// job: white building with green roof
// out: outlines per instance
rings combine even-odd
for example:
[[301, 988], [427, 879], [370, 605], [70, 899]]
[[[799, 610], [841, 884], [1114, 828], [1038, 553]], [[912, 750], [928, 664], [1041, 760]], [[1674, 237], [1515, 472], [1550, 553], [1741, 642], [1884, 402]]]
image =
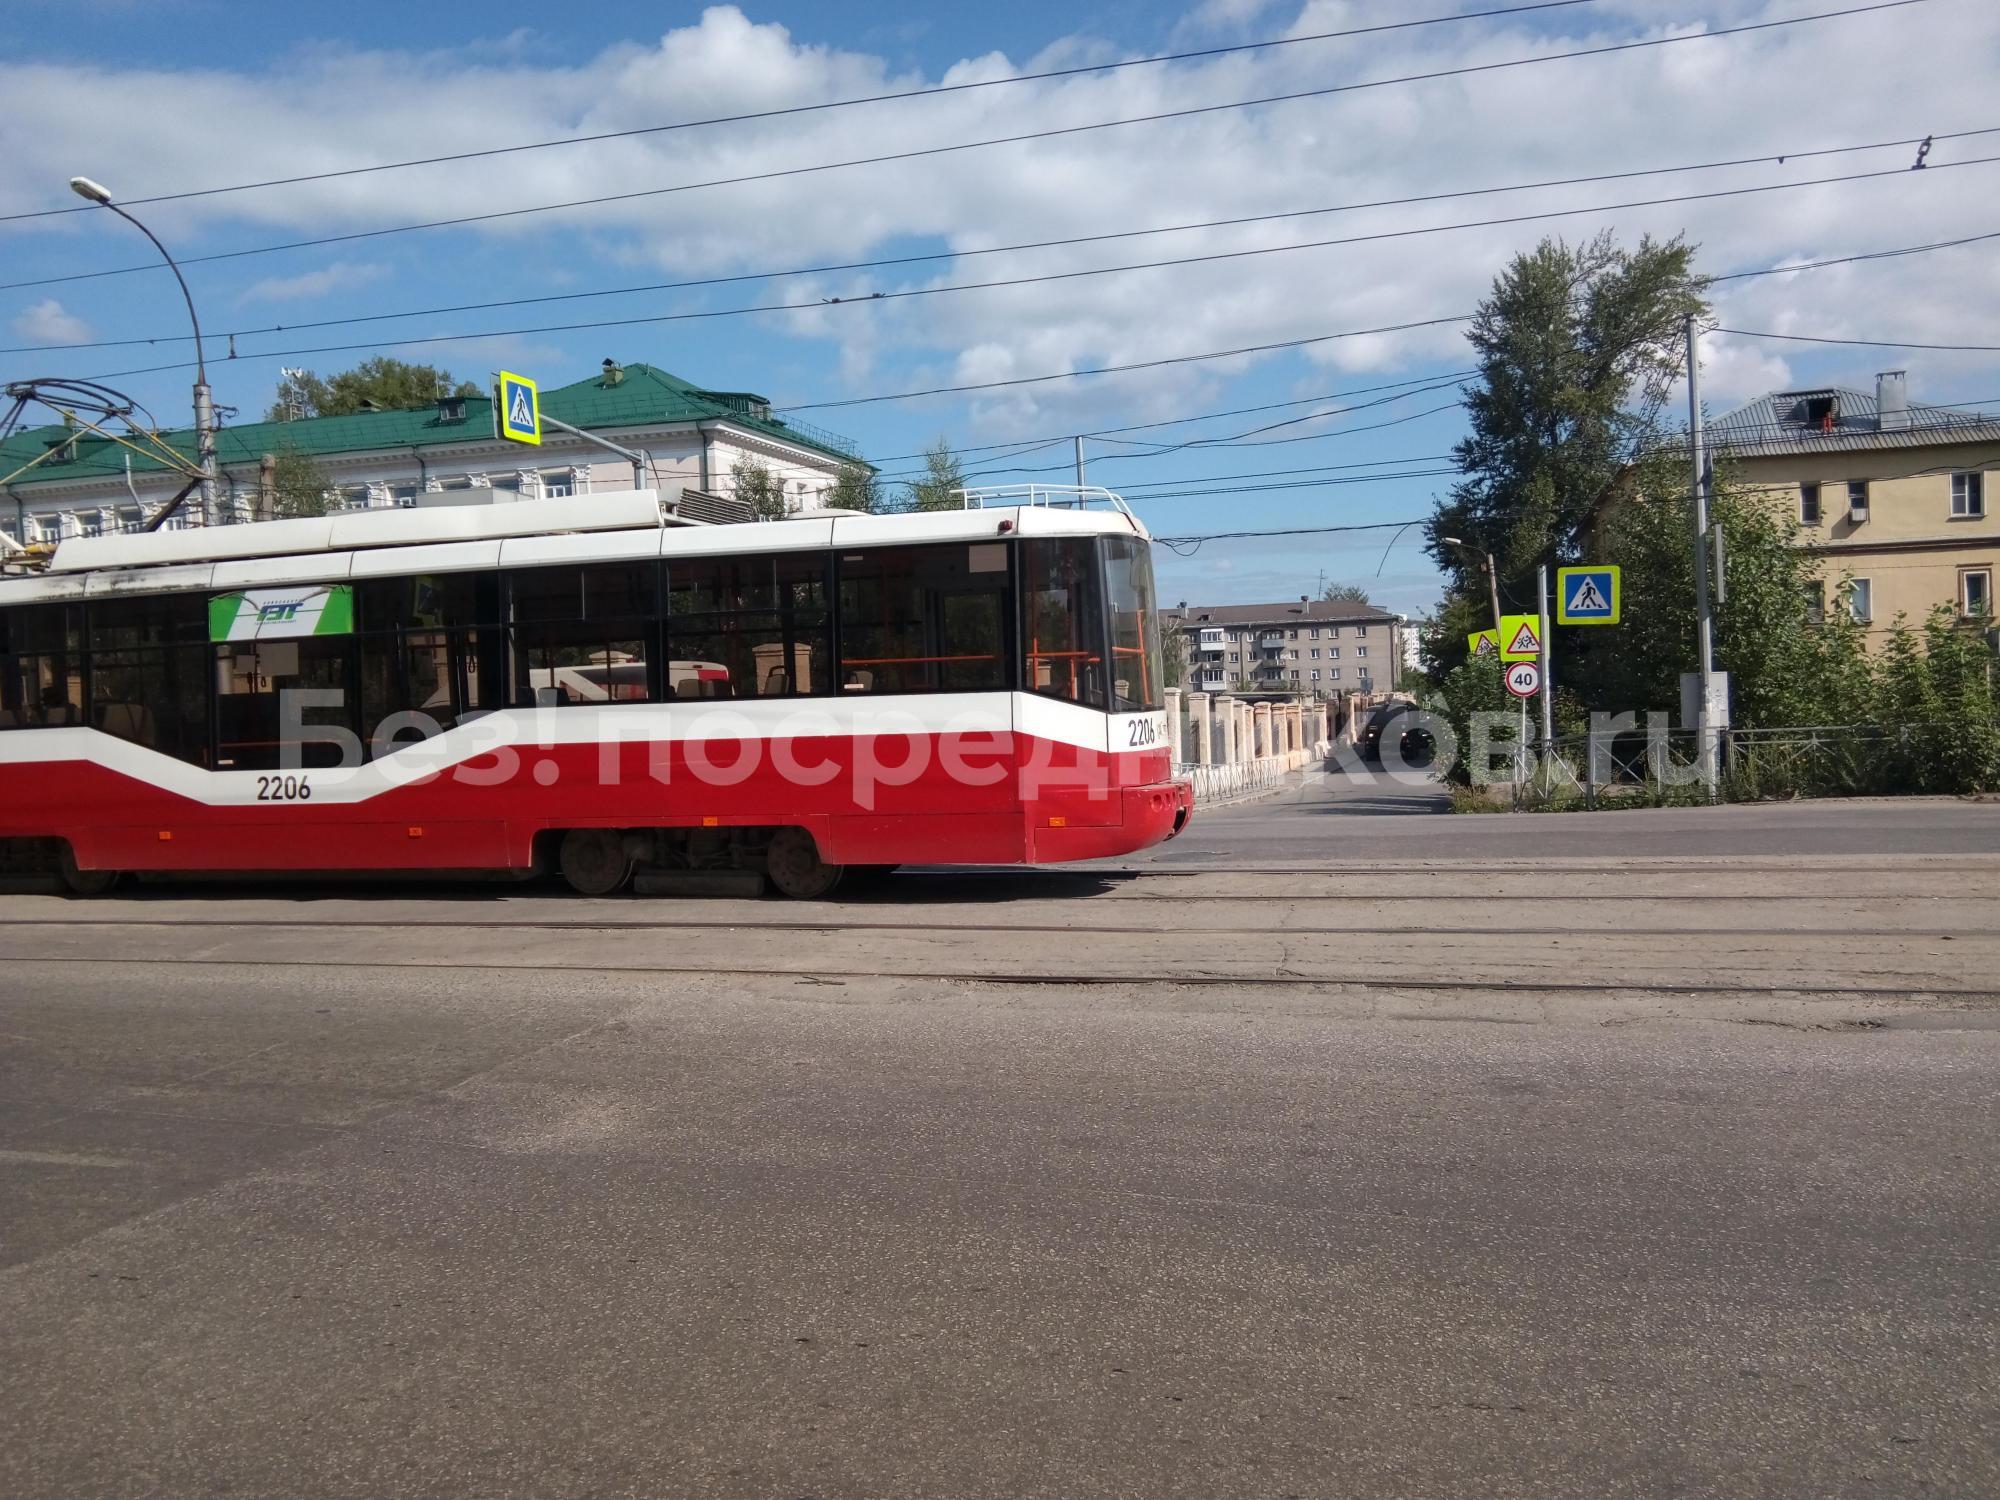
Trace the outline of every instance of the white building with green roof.
[[[345, 510], [502, 503], [634, 488], [632, 462], [588, 440], [545, 425], [540, 447], [505, 442], [495, 435], [490, 397], [442, 397], [425, 407], [224, 426], [217, 435], [220, 520], [257, 520], [263, 458], [288, 452], [310, 455], [326, 473], [334, 503]], [[593, 378], [541, 391], [543, 413], [644, 455], [645, 484], [694, 519], [741, 519], [730, 470], [745, 459], [771, 472], [792, 510], [819, 509], [843, 467], [868, 467], [844, 438], [773, 415], [767, 399], [753, 393], [706, 390], [651, 365], [607, 362]], [[0, 476], [44, 460], [0, 488], [0, 534], [22, 546], [133, 528], [176, 495], [185, 481], [166, 465], [106, 439], [58, 425], [17, 430], [0, 448]], [[192, 462], [195, 434], [190, 428], [161, 435]], [[199, 511], [185, 504], [170, 525], [200, 524]]]

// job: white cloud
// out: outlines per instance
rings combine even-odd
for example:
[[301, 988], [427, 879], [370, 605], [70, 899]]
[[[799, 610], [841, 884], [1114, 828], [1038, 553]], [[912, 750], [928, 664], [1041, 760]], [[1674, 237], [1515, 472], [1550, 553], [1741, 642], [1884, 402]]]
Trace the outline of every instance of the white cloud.
[[[621, 261], [684, 276], [858, 259], [928, 241], [962, 249], [1766, 153], [1791, 157], [1715, 172], [1377, 209], [819, 279], [827, 297], [1024, 276], [1887, 168], [1878, 180], [899, 301], [827, 307], [789, 325], [759, 317], [743, 325], [836, 345], [848, 373], [919, 365], [940, 383], [1142, 361], [1469, 311], [1510, 256], [1546, 233], [1691, 234], [1707, 271], [1728, 271], [1976, 232], [1995, 168], [1907, 173], [1908, 149], [1801, 160], [1796, 152], [1909, 135], [1909, 100], [1925, 101], [1924, 129], [1983, 126], [2000, 43], [1986, 6], [1968, 3], [1873, 15], [1026, 143], [488, 222], [461, 235], [561, 238], [584, 285], [626, 278]], [[491, 146], [496, 99], [519, 140], [606, 132], [923, 86], [884, 56], [804, 43], [727, 5], [650, 42], [617, 45], [579, 63], [547, 62], [517, 45], [450, 54], [313, 48], [257, 72], [17, 61], [0, 65], [0, 92], [38, 128], [0, 156], [0, 213], [43, 207], [75, 161], [120, 160], [124, 179], [174, 189], [277, 176]], [[1665, 34], [1656, 4], [1619, 3], [1508, 21], [1480, 21], [725, 126], [157, 205], [151, 222], [177, 246], [217, 235], [254, 243], [750, 174]], [[1979, 249], [1728, 285], [1717, 300], [1733, 326], [2000, 342], [2000, 279]], [[1014, 389], [978, 403], [981, 434], [997, 438], [1108, 412], [1164, 412], [1254, 359]], [[1305, 356], [1337, 377], [1463, 359], [1460, 332], [1446, 328], [1316, 345]], [[1333, 29], [1370, 16], [1349, 4], [1268, 5], [1254, 34]], [[1769, 349], [1718, 354], [1715, 391], [1762, 380], [1801, 361]], [[1721, 22], [1782, 17], [1775, 0], [1721, 0], [1703, 9]], [[944, 82], [1008, 77], [1017, 65], [991, 53], [953, 65]], [[81, 216], [0, 226], [0, 236], [77, 234]], [[1053, 40], [1043, 57], [1109, 57], [1101, 39]], [[1933, 165], [1991, 152], [1982, 142], [1941, 141]], [[1225, 2], [1190, 16], [1206, 25], [1257, 10]], [[726, 288], [708, 306], [769, 299], [762, 289]], [[412, 247], [449, 243], [443, 234], [384, 242]], [[326, 272], [259, 283], [257, 296]]]
[[239, 302], [302, 300], [322, 297], [334, 292], [354, 289], [382, 279], [390, 273], [388, 267], [377, 264], [336, 263], [324, 268], [287, 277], [267, 278], [254, 283], [239, 295]]
[[66, 311], [61, 302], [54, 298], [47, 298], [30, 305], [12, 320], [11, 327], [15, 335], [40, 343], [72, 343], [89, 341], [93, 331], [86, 322]]

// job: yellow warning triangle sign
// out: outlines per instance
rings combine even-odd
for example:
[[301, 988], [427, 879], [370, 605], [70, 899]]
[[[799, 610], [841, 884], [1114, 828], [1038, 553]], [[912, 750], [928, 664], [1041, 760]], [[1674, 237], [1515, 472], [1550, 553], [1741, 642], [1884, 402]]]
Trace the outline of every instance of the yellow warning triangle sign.
[[1502, 661], [1531, 660], [1539, 657], [1541, 649], [1536, 617], [1529, 615], [1510, 615], [1502, 617], [1500, 637]]

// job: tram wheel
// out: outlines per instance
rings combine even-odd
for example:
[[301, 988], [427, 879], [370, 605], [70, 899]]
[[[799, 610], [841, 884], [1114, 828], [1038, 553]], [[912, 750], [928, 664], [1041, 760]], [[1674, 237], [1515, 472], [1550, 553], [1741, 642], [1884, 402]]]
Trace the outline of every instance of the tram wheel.
[[59, 844], [57, 859], [57, 872], [65, 888], [72, 894], [89, 897], [106, 894], [116, 885], [121, 873], [114, 870], [82, 869], [77, 865], [73, 849], [66, 840]]
[[635, 861], [625, 848], [623, 835], [615, 829], [572, 829], [564, 835], [559, 852], [559, 868], [566, 882], [579, 894], [587, 896], [609, 896], [624, 887], [632, 875]]
[[773, 836], [766, 855], [766, 872], [773, 885], [784, 895], [797, 899], [820, 899], [831, 893], [839, 883], [846, 867], [824, 862], [811, 835], [802, 828], [783, 828]]

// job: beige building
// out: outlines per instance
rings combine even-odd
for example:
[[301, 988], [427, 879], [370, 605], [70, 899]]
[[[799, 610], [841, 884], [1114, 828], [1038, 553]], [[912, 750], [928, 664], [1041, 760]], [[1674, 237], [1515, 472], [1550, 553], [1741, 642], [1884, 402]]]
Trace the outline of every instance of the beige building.
[[1188, 673], [1182, 685], [1196, 692], [1253, 691], [1303, 693], [1322, 698], [1386, 692], [1398, 686], [1406, 623], [1401, 617], [1368, 603], [1302, 599], [1295, 602], [1181, 608], [1163, 612], [1163, 624], [1186, 637]]
[[1726, 453], [1740, 482], [1798, 524], [1801, 543], [1826, 559], [1823, 608], [1832, 606], [1845, 588], [1848, 607], [1869, 625], [1869, 643], [1879, 649], [1901, 614], [1918, 627], [1935, 604], [1950, 603], [1970, 627], [1992, 618], [1995, 574], [2000, 570], [2000, 529], [1988, 500], [2000, 476], [2000, 420], [1964, 410], [1910, 403], [1904, 371], [1880, 374], [1875, 395], [1837, 388], [1794, 390], [1769, 395], [1711, 424], [1708, 436], [1718, 453]]

